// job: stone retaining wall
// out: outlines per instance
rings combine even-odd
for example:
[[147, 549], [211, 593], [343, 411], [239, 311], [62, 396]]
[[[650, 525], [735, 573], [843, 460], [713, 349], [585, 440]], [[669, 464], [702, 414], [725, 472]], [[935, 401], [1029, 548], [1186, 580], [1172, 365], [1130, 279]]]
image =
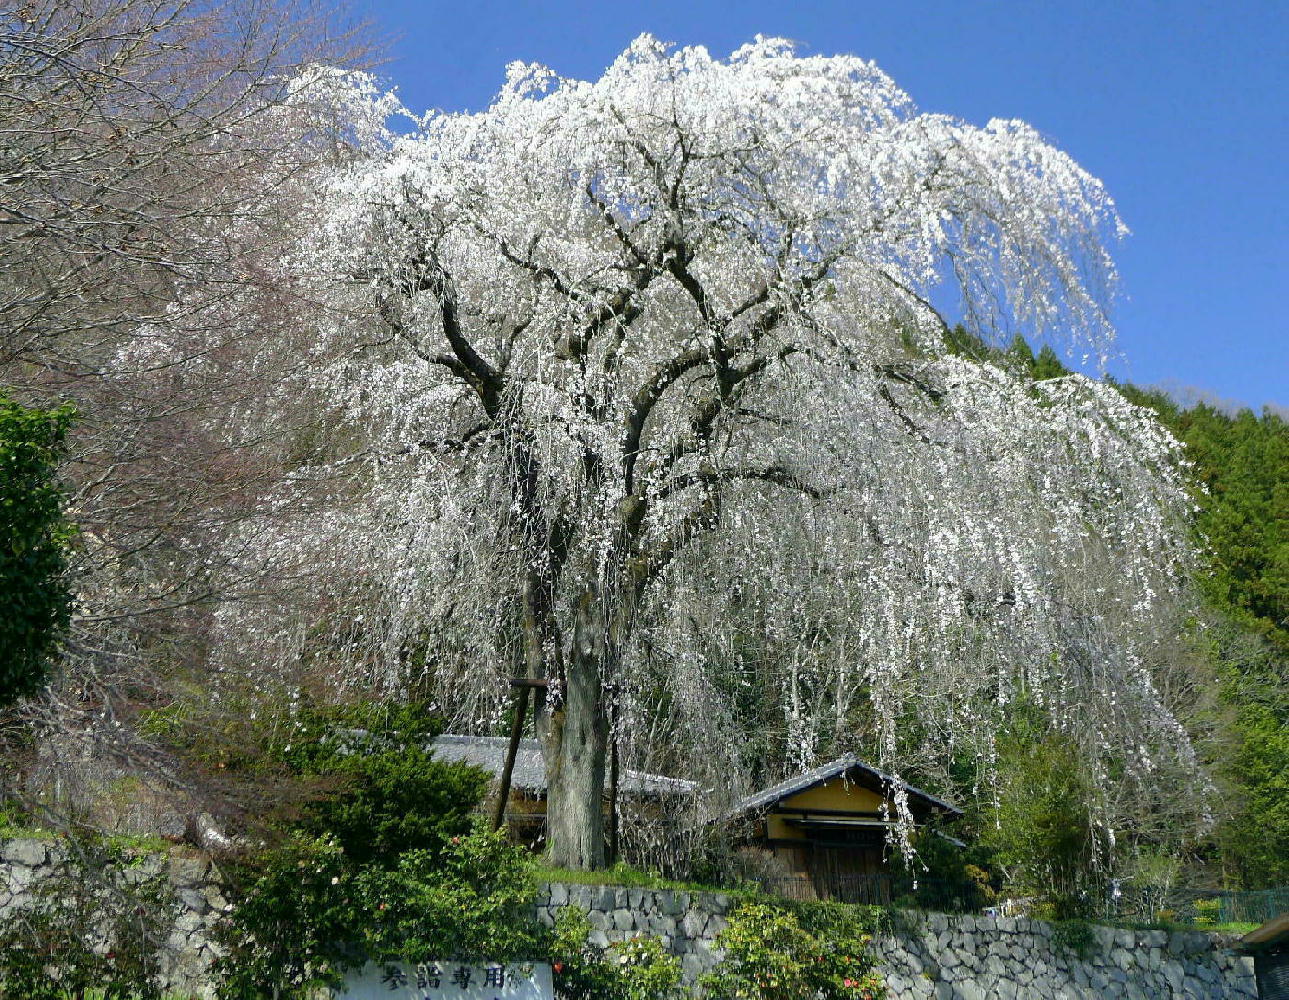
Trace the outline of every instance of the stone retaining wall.
[[1064, 943], [1053, 924], [1022, 918], [995, 918], [933, 914], [897, 914], [896, 929], [874, 941], [874, 950], [895, 999], [921, 1000], [1096, 1000], [1100, 998], [1230, 1000], [1258, 997], [1251, 958], [1232, 952], [1233, 936], [1206, 933], [1126, 930], [1091, 927], [1091, 938], [1077, 953]]
[[[1199, 932], [1134, 931], [1095, 927], [1078, 953], [1065, 944], [1056, 926], [1039, 920], [898, 912], [892, 915], [892, 929], [874, 940], [873, 950], [890, 989], [891, 1000], [1100, 1000], [1107, 997], [1134, 1000], [1236, 1000], [1257, 998], [1252, 959], [1232, 952], [1232, 936]], [[686, 982], [692, 984], [720, 959], [715, 937], [724, 927], [734, 902], [724, 894], [552, 884], [538, 896], [538, 919], [551, 926], [560, 907], [574, 905], [585, 911], [593, 928], [591, 942], [601, 947], [642, 933], [657, 937], [681, 960]]]
[[[1232, 937], [1199, 932], [1133, 931], [1095, 927], [1079, 953], [1073, 952], [1054, 925], [1030, 919], [895, 913], [891, 930], [875, 939], [872, 947], [889, 985], [892, 1000], [1178, 1000], [1251, 1000], [1257, 996], [1252, 959], [1231, 951]], [[725, 894], [562, 884], [541, 887], [536, 902], [537, 919], [550, 927], [561, 908], [574, 905], [588, 914], [592, 944], [600, 947], [639, 935], [655, 936], [680, 959], [686, 983], [693, 984], [721, 958], [716, 940], [737, 900]], [[164, 874], [174, 894], [173, 922], [160, 954], [168, 988], [178, 995], [210, 996], [209, 969], [219, 952], [211, 930], [228, 907], [217, 868], [200, 857], [147, 855], [138, 858], [121, 878], [137, 880]], [[48, 841], [25, 839], [0, 842], [0, 921], [32, 901], [34, 890], [67, 862], [61, 846]]]
[[692, 984], [720, 960], [715, 938], [726, 925], [726, 915], [734, 905], [731, 897], [722, 894], [553, 883], [538, 890], [537, 919], [546, 926], [554, 926], [556, 914], [565, 906], [575, 906], [586, 912], [591, 925], [590, 944], [601, 948], [637, 936], [645, 935], [658, 938], [669, 951], [680, 958], [685, 981]]
[[[173, 894], [171, 922], [158, 951], [164, 987], [179, 996], [213, 997], [209, 971], [220, 950], [211, 933], [214, 925], [229, 906], [222, 892], [220, 874], [206, 858], [174, 855], [144, 854], [135, 859], [119, 876], [127, 887], [164, 874]], [[35, 839], [13, 839], [0, 843], [0, 921], [9, 917], [16, 911], [31, 905], [42, 883], [70, 869], [65, 847], [57, 842]], [[109, 892], [115, 887], [107, 884], [101, 888]]]

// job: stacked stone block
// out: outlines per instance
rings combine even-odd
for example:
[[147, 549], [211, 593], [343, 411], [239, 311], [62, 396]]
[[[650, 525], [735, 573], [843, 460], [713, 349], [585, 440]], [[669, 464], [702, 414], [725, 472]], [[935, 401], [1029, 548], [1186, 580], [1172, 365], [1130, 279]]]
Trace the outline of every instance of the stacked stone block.
[[557, 915], [563, 907], [574, 906], [585, 912], [591, 926], [590, 943], [599, 949], [638, 936], [659, 938], [665, 948], [680, 959], [684, 981], [691, 986], [719, 960], [716, 938], [726, 925], [726, 915], [733, 906], [731, 898], [724, 894], [554, 883], [540, 888], [537, 900], [538, 921], [553, 927]]
[[[158, 954], [165, 989], [178, 996], [213, 997], [210, 968], [221, 951], [213, 936], [214, 926], [230, 906], [224, 895], [220, 873], [209, 860], [199, 857], [144, 855], [119, 874], [125, 888], [164, 874], [173, 892], [173, 921]], [[31, 904], [39, 885], [67, 868], [64, 847], [53, 841], [25, 838], [0, 842], [0, 920]]]
[[1102, 1000], [1214, 1000], [1257, 997], [1252, 959], [1232, 951], [1233, 937], [1209, 933], [1091, 928], [1092, 939], [1078, 953], [1063, 943], [1053, 924], [1039, 920], [934, 914], [899, 914], [896, 928], [874, 940], [873, 947], [894, 999], [903, 1000]]

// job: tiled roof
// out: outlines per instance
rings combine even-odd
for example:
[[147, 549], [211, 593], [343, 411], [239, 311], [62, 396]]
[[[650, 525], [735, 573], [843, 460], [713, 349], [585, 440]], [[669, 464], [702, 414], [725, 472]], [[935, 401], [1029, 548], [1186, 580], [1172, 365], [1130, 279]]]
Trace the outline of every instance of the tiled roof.
[[[503, 771], [509, 744], [509, 737], [483, 737], [452, 735], [441, 735], [432, 742], [434, 756], [440, 760], [467, 763], [482, 768], [499, 778]], [[521, 739], [512, 773], [512, 788], [541, 793], [546, 792], [546, 769], [541, 745], [536, 739]], [[625, 769], [619, 775], [619, 788], [624, 794], [647, 796], [690, 794], [698, 788], [695, 782]]]
[[912, 800], [954, 816], [962, 815], [962, 811], [938, 797], [931, 795], [865, 763], [855, 756], [848, 754], [838, 759], [761, 790], [740, 800], [731, 811], [730, 816], [736, 816], [761, 809], [792, 795], [816, 786], [838, 776], [859, 771], [861, 778], [869, 779], [863, 784], [875, 784], [884, 793], [898, 787], [903, 787]]

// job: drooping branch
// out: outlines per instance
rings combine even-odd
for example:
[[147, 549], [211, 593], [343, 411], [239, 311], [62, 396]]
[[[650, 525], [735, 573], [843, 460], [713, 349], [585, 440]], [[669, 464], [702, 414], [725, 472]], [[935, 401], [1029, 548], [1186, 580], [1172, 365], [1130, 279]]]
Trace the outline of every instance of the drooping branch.
[[622, 448], [627, 493], [635, 493], [635, 470], [645, 426], [654, 409], [667, 391], [688, 373], [706, 363], [710, 356], [705, 348], [695, 346], [674, 356], [661, 366], [655, 375], [636, 392], [631, 401], [625, 423]]
[[719, 491], [712, 491], [705, 496], [698, 508], [685, 515], [677, 525], [653, 548], [639, 557], [638, 587], [640, 594], [658, 578], [688, 544], [700, 535], [717, 527], [720, 523], [721, 497]]
[[656, 268], [642, 266], [636, 269], [635, 278], [629, 286], [618, 289], [599, 309], [595, 311], [579, 332], [568, 340], [568, 352], [571, 357], [583, 358], [597, 335], [607, 328], [615, 328], [621, 336], [644, 311], [642, 296], [660, 273]]
[[586, 195], [601, 217], [613, 232], [622, 246], [627, 249], [637, 263], [643, 267], [657, 268], [661, 260], [660, 256], [647, 254], [636, 244], [631, 235], [617, 218], [610, 206], [597, 195], [592, 185], [588, 184], [584, 189]]

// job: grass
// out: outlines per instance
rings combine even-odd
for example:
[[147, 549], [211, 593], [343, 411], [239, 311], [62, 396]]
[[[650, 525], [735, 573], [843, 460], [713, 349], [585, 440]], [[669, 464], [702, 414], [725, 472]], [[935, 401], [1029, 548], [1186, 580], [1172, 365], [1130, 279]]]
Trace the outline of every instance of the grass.
[[1124, 920], [1105, 919], [1090, 921], [1101, 926], [1131, 930], [1161, 930], [1169, 932], [1206, 932], [1240, 934], [1246, 934], [1262, 925], [1255, 922], [1237, 922], [1215, 923], [1198, 922], [1190, 923], [1173, 920]]
[[[0, 809], [0, 840], [12, 840], [19, 839], [52, 842], [66, 836], [65, 832], [32, 823], [29, 818], [13, 810]], [[137, 854], [165, 854], [174, 852], [176, 845], [157, 835], [143, 834], [108, 834], [104, 835], [93, 834], [92, 838], [110, 849]]]
[[593, 871], [572, 870], [547, 866], [539, 862], [533, 872], [538, 881], [585, 885], [599, 885], [619, 887], [659, 889], [680, 891], [734, 894], [750, 894], [745, 890], [667, 879], [655, 873], [642, 871], [620, 862], [610, 868]]
[[54, 831], [32, 824], [29, 817], [12, 803], [0, 804], [0, 839], [29, 839], [50, 840], [58, 836]]
[[[667, 879], [654, 872], [647, 872], [619, 862], [611, 868], [594, 871], [563, 869], [542, 864], [539, 860], [534, 872], [537, 881], [571, 884], [657, 889], [692, 892], [718, 893], [751, 898], [762, 894], [759, 887], [746, 885], [737, 887], [720, 886]], [[1217, 924], [1193, 924], [1168, 921], [1139, 922], [1100, 919], [1075, 922], [1098, 926], [1136, 930], [1164, 930], [1170, 932], [1207, 932], [1245, 935], [1260, 926], [1256, 923], [1232, 922]]]

